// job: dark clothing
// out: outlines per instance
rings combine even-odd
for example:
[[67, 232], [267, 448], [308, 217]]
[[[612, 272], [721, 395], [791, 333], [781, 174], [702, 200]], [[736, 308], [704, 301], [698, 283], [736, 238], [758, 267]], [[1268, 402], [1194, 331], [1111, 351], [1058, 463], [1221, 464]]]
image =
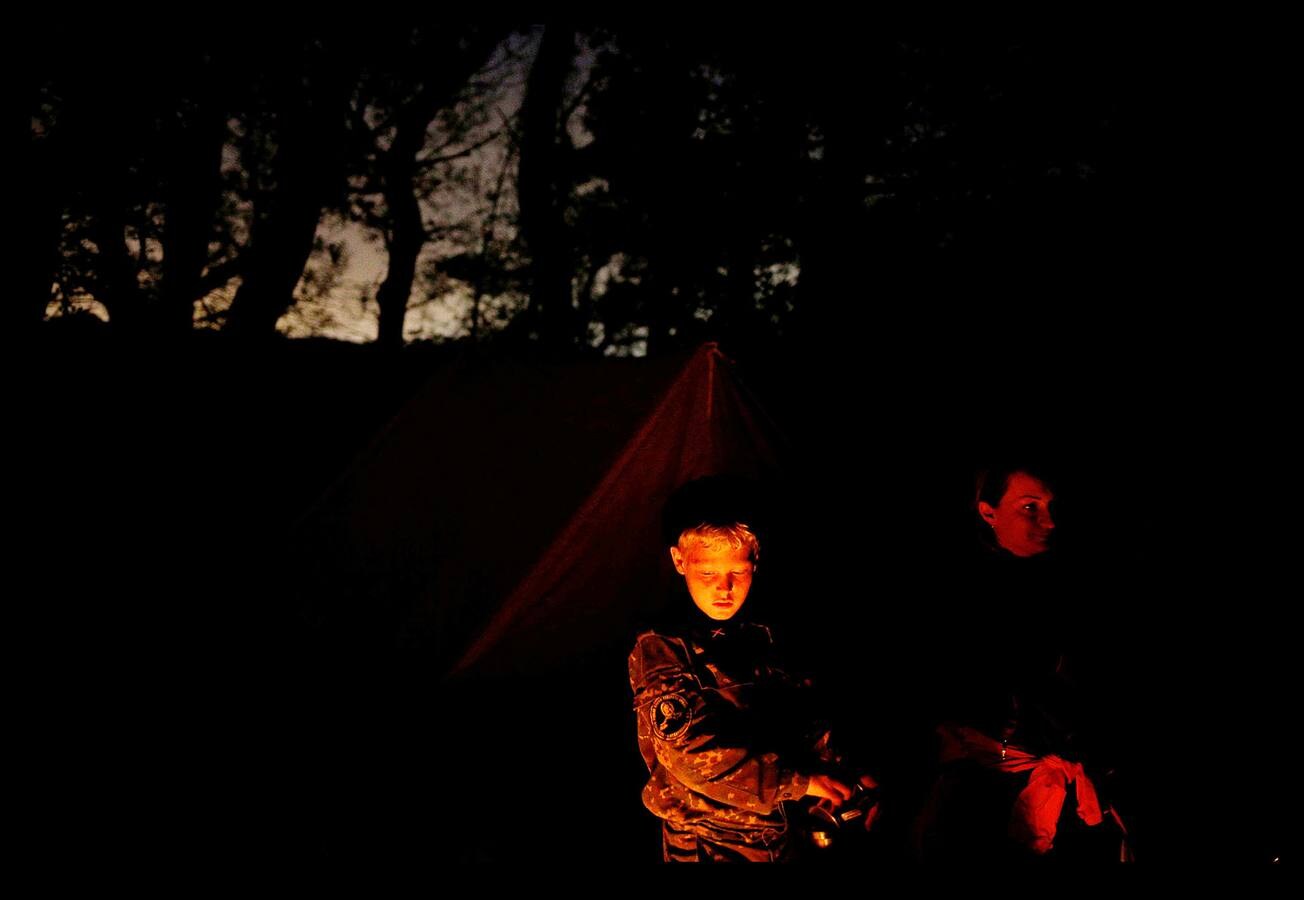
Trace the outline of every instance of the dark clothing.
[[1031, 558], [1018, 558], [1001, 549], [976, 548], [959, 596], [940, 626], [938, 672], [940, 695], [934, 723], [949, 721], [971, 726], [1000, 740], [1007, 740], [1039, 755], [1053, 754], [1078, 761], [1083, 757], [1082, 737], [1094, 712], [1076, 677], [1095, 641], [1093, 616], [1083, 612], [1091, 598], [1082, 575], [1066, 568], [1054, 551]]
[[802, 715], [797, 686], [778, 664], [771, 632], [765, 626], [743, 621], [717, 622], [699, 614], [684, 625], [647, 631], [639, 635], [628, 662], [640, 748], [651, 775], [642, 795], [645, 806], [663, 820], [666, 861], [779, 860], [787, 854], [788, 824], [782, 802], [804, 796], [810, 779], [795, 767], [818, 737]]
[[[1094, 793], [1105, 729], [1099, 724], [1102, 677], [1096, 616], [1088, 613], [1096, 591], [1085, 570], [1070, 568], [1052, 552], [1031, 558], [1018, 558], [1001, 549], [982, 547], [974, 554], [961, 598], [939, 636], [937, 724], [943, 737], [940, 773], [916, 829], [917, 848], [925, 859], [968, 862], [1022, 859], [1050, 853], [1056, 836], [1056, 821], [1069, 785]], [[973, 738], [962, 745], [983, 745], [983, 754], [949, 752], [946, 736], [964, 733]], [[1086, 829], [1094, 828], [1102, 821], [1097, 811], [1077, 816]], [[1041, 767], [1030, 781], [1031, 766], [1009, 762], [1024, 756]]]

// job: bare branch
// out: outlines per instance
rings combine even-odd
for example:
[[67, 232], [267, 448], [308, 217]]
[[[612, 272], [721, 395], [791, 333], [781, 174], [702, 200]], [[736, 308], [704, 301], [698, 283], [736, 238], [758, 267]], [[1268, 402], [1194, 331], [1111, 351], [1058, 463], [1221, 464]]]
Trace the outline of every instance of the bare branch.
[[420, 161], [420, 171], [424, 172], [441, 163], [453, 161], [470, 155], [479, 149], [493, 142], [503, 135], [504, 131], [497, 131], [478, 141], [454, 153], [432, 157]]
[[580, 104], [586, 100], [594, 82], [594, 75], [593, 68], [590, 68], [583, 84], [577, 92], [571, 102], [564, 107], [562, 116], [560, 121], [564, 123], [568, 121]]

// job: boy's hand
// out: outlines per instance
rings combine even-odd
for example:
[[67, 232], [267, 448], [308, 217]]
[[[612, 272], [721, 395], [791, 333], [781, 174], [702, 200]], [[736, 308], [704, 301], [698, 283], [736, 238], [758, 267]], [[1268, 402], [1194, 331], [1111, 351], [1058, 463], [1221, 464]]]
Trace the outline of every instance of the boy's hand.
[[852, 796], [853, 791], [850, 786], [837, 779], [827, 775], [818, 774], [811, 776], [805, 796], [814, 796], [831, 802], [831, 807], [835, 809]]

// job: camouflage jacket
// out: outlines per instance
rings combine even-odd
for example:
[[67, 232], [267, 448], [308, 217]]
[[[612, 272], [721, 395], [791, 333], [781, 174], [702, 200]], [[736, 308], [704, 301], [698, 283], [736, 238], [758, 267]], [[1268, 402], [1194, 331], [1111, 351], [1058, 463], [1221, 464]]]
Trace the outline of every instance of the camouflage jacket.
[[775, 664], [773, 641], [768, 627], [747, 622], [711, 622], [703, 618], [699, 624], [670, 633], [650, 630], [639, 635], [628, 662], [640, 750], [651, 774], [643, 793], [643, 804], [657, 816], [683, 825], [703, 820], [735, 829], [784, 828], [786, 820], [780, 802], [804, 796], [810, 778], [793, 768], [808, 737], [799, 725], [794, 682]]

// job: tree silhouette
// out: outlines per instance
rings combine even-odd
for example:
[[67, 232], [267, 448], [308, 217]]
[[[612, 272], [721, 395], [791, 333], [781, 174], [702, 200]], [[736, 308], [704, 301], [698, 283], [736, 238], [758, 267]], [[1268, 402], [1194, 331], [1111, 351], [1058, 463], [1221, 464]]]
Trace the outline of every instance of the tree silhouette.
[[[112, 45], [81, 32], [72, 65], [36, 65], [24, 85], [34, 124], [23, 163], [30, 176], [21, 281], [7, 319], [35, 325], [54, 294], [69, 311], [91, 297], [107, 310], [115, 331], [177, 335], [190, 329], [201, 300], [200, 321], [245, 339], [273, 334], [279, 320], [302, 300], [297, 330], [313, 330], [311, 308], [339, 300], [362, 233], [375, 235], [389, 264], [375, 294], [382, 346], [401, 346], [413, 303], [448, 302], [465, 311], [467, 331], [481, 337], [514, 320], [503, 338], [580, 352], [660, 352], [711, 337], [752, 343], [828, 333], [861, 334], [982, 285], [1031, 301], [1050, 286], [1085, 297], [1120, 262], [1128, 188], [1119, 110], [1128, 85], [1095, 35], [1039, 41], [958, 39], [759, 25], [744, 30], [552, 26], [529, 31], [422, 23], [370, 28], [365, 42], [340, 23], [305, 34], [286, 26], [249, 34], [229, 26], [183, 41], [146, 35]], [[981, 319], [980, 305], [960, 302], [959, 318]], [[495, 71], [472, 76], [492, 56]]]
[[528, 324], [544, 344], [560, 348], [573, 347], [583, 337], [582, 325], [575, 314], [572, 301], [573, 245], [565, 214], [570, 197], [572, 151], [563, 109], [565, 86], [575, 55], [575, 33], [561, 25], [546, 27], [529, 78], [521, 114], [522, 124], [519, 188], [521, 234], [530, 257], [531, 283]]
[[322, 210], [342, 203], [345, 184], [343, 174], [348, 105], [355, 90], [359, 65], [350, 37], [342, 27], [320, 36], [302, 38], [275, 30], [260, 36], [252, 48], [267, 62], [254, 89], [255, 122], [265, 155], [254, 193], [250, 240], [240, 272], [242, 281], [227, 314], [226, 330], [243, 339], [273, 335], [276, 322], [293, 303], [293, 292], [311, 252]]
[[376, 132], [384, 133], [386, 146], [375, 150], [374, 184], [384, 196], [384, 207], [378, 219], [388, 254], [388, 272], [376, 295], [380, 311], [378, 343], [394, 350], [402, 345], [405, 314], [418, 272], [418, 258], [431, 236], [421, 214], [419, 193], [427, 196], [434, 187], [428, 181], [436, 164], [450, 160], [447, 153], [466, 154], [470, 149], [447, 150], [451, 146], [467, 142], [469, 135], [462, 131], [440, 136], [440, 148], [428, 153], [429, 131], [439, 111], [448, 108], [466, 88], [471, 75], [482, 66], [491, 49], [506, 38], [506, 29], [458, 28], [445, 27], [399, 31], [391, 42], [393, 50], [364, 81], [371, 109], [384, 112]]

